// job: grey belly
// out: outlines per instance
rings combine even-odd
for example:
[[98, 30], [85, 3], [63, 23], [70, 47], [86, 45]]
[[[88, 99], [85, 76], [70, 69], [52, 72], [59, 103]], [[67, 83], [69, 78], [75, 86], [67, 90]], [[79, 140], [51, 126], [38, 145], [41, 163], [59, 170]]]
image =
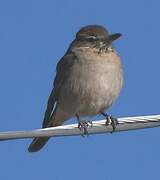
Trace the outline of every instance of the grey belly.
[[90, 116], [98, 114], [102, 111], [103, 111], [109, 108], [112, 104], [119, 94], [122, 86], [122, 75], [120, 71], [117, 72], [116, 69], [112, 68], [106, 69], [106, 67], [104, 71], [102, 66], [100, 69], [96, 69], [96, 74], [93, 70], [92, 72], [86, 71], [85, 71], [84, 67], [82, 72], [76, 71], [74, 71], [72, 75], [67, 79], [63, 85], [63, 89], [61, 89], [59, 101], [59, 105], [62, 110], [68, 113], [73, 116], [77, 113], [81, 116]]

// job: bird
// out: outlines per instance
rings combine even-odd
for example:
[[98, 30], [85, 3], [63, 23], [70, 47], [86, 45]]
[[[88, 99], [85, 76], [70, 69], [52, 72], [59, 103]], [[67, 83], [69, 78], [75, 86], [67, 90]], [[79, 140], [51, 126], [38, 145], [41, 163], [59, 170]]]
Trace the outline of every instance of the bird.
[[[84, 130], [84, 134], [87, 134], [87, 127], [92, 124], [91, 121], [84, 120], [85, 117], [92, 117], [100, 114], [106, 117], [106, 126], [110, 122], [112, 126], [114, 131], [117, 123], [116, 118], [114, 118], [105, 113], [110, 107], [114, 102], [120, 94], [123, 84], [123, 68], [120, 56], [112, 45], [113, 41], [117, 40], [123, 34], [119, 33], [110, 34], [106, 28], [100, 25], [88, 25], [83, 27], [77, 32], [74, 40], [70, 44], [68, 49], [65, 54], [60, 60], [57, 64], [56, 71], [56, 75], [53, 83], [53, 87], [49, 96], [47, 106], [42, 124], [42, 128], [54, 127], [62, 125], [66, 121], [72, 118], [76, 117], [78, 121], [78, 127], [80, 130]], [[42, 149], [45, 144], [46, 144], [50, 137], [35, 137], [27, 150], [30, 152], [36, 152]]]

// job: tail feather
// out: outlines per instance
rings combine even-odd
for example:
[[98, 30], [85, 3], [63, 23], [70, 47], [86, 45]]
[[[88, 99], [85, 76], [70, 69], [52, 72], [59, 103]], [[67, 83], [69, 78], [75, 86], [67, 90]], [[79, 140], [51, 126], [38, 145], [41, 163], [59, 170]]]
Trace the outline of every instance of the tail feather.
[[[53, 127], [58, 126], [63, 124], [64, 122], [65, 121], [70, 118], [70, 116], [64, 112], [59, 109], [57, 111], [53, 113], [51, 117], [49, 122], [47, 123], [46, 127]], [[36, 152], [42, 149], [47, 142], [50, 138], [51, 137], [37, 137], [39, 138], [34, 138], [28, 149], [29, 152]]]
[[44, 137], [40, 138], [34, 138], [34, 139], [30, 145], [28, 149], [29, 152], [36, 152], [40, 150], [42, 147], [43, 149], [43, 147], [47, 142], [49, 139], [49, 137]]

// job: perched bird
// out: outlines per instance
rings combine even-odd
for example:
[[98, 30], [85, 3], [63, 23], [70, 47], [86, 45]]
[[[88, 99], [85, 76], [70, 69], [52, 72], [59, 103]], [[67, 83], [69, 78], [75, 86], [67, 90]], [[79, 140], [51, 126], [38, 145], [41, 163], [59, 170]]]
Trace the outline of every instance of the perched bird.
[[[109, 123], [109, 117], [114, 131], [116, 124], [116, 120], [113, 118], [108, 116], [105, 112], [112, 104], [118, 96], [121, 90], [123, 83], [123, 72], [121, 63], [120, 58], [112, 46], [112, 42], [120, 37], [122, 35], [119, 33], [109, 35], [108, 31], [103, 27], [98, 25], [87, 25], [89, 26], [82, 27], [77, 33], [75, 38], [69, 47], [66, 53], [58, 63], [56, 68], [57, 73], [54, 81], [54, 85], [48, 100], [48, 103], [43, 122], [42, 128], [59, 126], [69, 119], [73, 117], [77, 117], [78, 121], [78, 127], [82, 130], [84, 130], [84, 134], [87, 134], [87, 128], [90, 122], [80, 119], [89, 116], [94, 116], [100, 114], [106, 116], [107, 124]], [[49, 138], [50, 137], [40, 137], [33, 140], [28, 149], [29, 152], [34, 152], [38, 151], [45, 145]]]

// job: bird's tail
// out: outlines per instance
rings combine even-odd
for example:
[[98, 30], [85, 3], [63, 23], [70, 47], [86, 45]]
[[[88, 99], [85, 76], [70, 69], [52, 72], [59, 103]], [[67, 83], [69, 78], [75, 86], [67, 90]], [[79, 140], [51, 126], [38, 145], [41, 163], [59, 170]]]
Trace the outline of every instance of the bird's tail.
[[[69, 115], [58, 109], [56, 112], [56, 113], [53, 114], [50, 121], [46, 124], [49, 124], [44, 127], [55, 127], [63, 124], [64, 122], [65, 121], [71, 117]], [[29, 152], [36, 152], [42, 149], [49, 139], [51, 137], [37, 137], [39, 138], [34, 138], [28, 149]]]
[[40, 138], [34, 138], [28, 149], [29, 152], [36, 152], [40, 150], [42, 147], [43, 149], [43, 147], [47, 142], [49, 139], [49, 137], [44, 137]]

